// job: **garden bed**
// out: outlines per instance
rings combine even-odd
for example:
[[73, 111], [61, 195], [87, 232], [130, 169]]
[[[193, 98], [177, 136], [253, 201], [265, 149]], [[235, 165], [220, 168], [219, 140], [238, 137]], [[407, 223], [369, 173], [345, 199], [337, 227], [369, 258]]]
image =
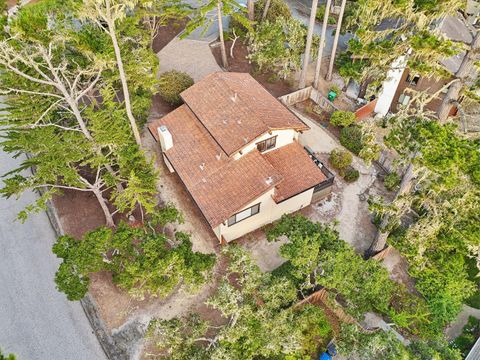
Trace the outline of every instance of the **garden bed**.
[[174, 38], [181, 32], [183, 31], [189, 18], [184, 18], [182, 19], [173, 19], [169, 21], [166, 25], [160, 27], [151, 47], [156, 54], [162, 49]]
[[[273, 96], [278, 97], [288, 94], [295, 90], [292, 83], [286, 80], [278, 79], [274, 73], [266, 72], [261, 73], [255, 69], [254, 64], [250, 63], [247, 57], [248, 53], [247, 46], [239, 39], [235, 44], [233, 51], [233, 59], [230, 55], [230, 51], [232, 43], [233, 42], [229, 40], [225, 42], [229, 66], [228, 71], [233, 72], [238, 72], [249, 73], [273, 95]], [[221, 50], [219, 44], [211, 47], [212, 52], [219, 66], [223, 66], [221, 58]]]
[[298, 103], [296, 103], [293, 107], [308, 116], [312, 120], [323, 128], [326, 129], [338, 139], [340, 135], [340, 128], [330, 124], [329, 121], [331, 115], [327, 111], [323, 110], [311, 99], [306, 100]]

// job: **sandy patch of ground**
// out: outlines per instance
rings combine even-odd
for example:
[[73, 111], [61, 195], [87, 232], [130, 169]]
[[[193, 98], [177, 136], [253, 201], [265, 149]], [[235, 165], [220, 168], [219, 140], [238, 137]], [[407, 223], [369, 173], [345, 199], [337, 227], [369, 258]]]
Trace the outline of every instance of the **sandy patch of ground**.
[[262, 271], [267, 272], [272, 271], [286, 261], [279, 253], [280, 246], [287, 242], [288, 238], [282, 238], [278, 241], [270, 242], [267, 241], [265, 232], [262, 228], [245, 235], [234, 241], [238, 244], [250, 252], [250, 253], [257, 264]]
[[[373, 165], [368, 166], [359, 158], [354, 156], [352, 164], [360, 173], [359, 179], [352, 183], [347, 183], [336, 173], [335, 184], [332, 193], [329, 197], [312, 206], [313, 212], [309, 214], [312, 219], [318, 221], [325, 221], [325, 214], [329, 220], [334, 218], [339, 221], [338, 228], [341, 238], [353, 246], [357, 251], [362, 252], [366, 250], [370, 244], [377, 229], [371, 221], [371, 217], [366, 200], [365, 194], [375, 183], [377, 172]], [[311, 129], [300, 135], [299, 139], [301, 144], [309, 147], [317, 154], [328, 168], [328, 155], [334, 148], [343, 148], [337, 140], [328, 131], [297, 111], [293, 110]], [[329, 167], [330, 170], [335, 173], [335, 171]]]

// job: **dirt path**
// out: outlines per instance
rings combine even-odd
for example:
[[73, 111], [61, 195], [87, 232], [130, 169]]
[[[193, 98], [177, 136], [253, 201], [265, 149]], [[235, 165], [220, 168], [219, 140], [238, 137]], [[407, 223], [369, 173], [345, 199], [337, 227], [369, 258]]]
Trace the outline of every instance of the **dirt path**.
[[[331, 195], [317, 204], [313, 204], [307, 216], [316, 221], [329, 222], [335, 219], [339, 222], [338, 229], [341, 238], [352, 246], [358, 253], [363, 254], [369, 247], [376, 233], [377, 229], [373, 223], [366, 199], [370, 195], [386, 195], [383, 185], [376, 181], [377, 171], [373, 165], [367, 166], [362, 159], [354, 156], [352, 164], [360, 173], [359, 179], [353, 183], [346, 183], [337, 175], [335, 179], [335, 184]], [[312, 129], [300, 135], [300, 144], [309, 146], [314, 152], [319, 153], [321, 160], [328, 165], [328, 155], [334, 148], [343, 148], [334, 136], [298, 111], [291, 110]], [[405, 285], [410, 289], [414, 289], [414, 281], [408, 274], [408, 265], [406, 261], [397, 250], [393, 249], [381, 263], [389, 272], [391, 278], [396, 281]], [[363, 194], [366, 196], [362, 200], [359, 196]]]
[[[359, 158], [354, 156], [352, 165], [360, 172], [360, 177], [356, 182], [350, 183], [346, 183], [337, 175], [335, 181], [335, 188], [330, 198], [323, 202], [324, 206], [336, 208], [335, 219], [339, 220], [338, 230], [342, 239], [354, 247], [357, 251], [361, 252], [367, 249], [375, 232], [375, 227], [371, 222], [366, 201], [361, 201], [359, 195], [363, 193], [372, 186], [376, 178], [376, 172], [374, 166], [368, 166]], [[328, 159], [328, 155], [334, 148], [343, 148], [339, 142], [324, 129], [294, 109], [291, 110], [306, 123], [312, 129], [301, 134], [299, 139], [301, 144], [309, 146], [314, 152], [322, 154], [324, 159]], [[321, 206], [316, 208], [320, 212], [319, 221], [323, 217], [325, 209]], [[336, 202], [336, 204], [328, 202]]]

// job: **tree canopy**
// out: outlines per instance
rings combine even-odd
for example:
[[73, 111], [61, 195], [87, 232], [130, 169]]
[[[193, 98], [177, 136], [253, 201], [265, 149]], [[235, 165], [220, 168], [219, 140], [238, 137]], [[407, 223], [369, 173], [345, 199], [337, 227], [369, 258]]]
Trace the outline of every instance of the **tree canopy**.
[[268, 273], [262, 273], [244, 249], [234, 246], [230, 246], [224, 250], [229, 260], [227, 272], [214, 295], [206, 301], [207, 305], [220, 313], [223, 318], [219, 326], [208, 319], [203, 319], [197, 314], [191, 313], [182, 318], [170, 320], [155, 320], [150, 323], [149, 334], [156, 342], [159, 349], [165, 352], [165, 358], [174, 359], [194, 358], [199, 359], [250, 359], [279, 357], [297, 359], [315, 354], [319, 343], [326, 343], [331, 333], [331, 328], [321, 308], [308, 304], [297, 308], [293, 306], [297, 298], [295, 286], [288, 279], [274, 277]]
[[[1, 125], [5, 126], [5, 136], [2, 145], [3, 149], [17, 156], [22, 153], [29, 153], [29, 158], [6, 175], [6, 186], [1, 190], [4, 196], [18, 195], [27, 189], [45, 189], [43, 196], [19, 215], [23, 220], [29, 211], [39, 210], [53, 194], [66, 190], [88, 191], [94, 194], [103, 210], [109, 226], [113, 225], [113, 218], [107, 202], [115, 204], [119, 211], [131, 212], [139, 203], [148, 213], [156, 203], [155, 170], [135, 143], [125, 110], [119, 98], [120, 89], [112, 47], [101, 28], [92, 22], [76, 20], [79, 3], [47, 0], [20, 9], [3, 29], [0, 41], [0, 88], [5, 97], [6, 110], [0, 116]], [[127, 55], [123, 58], [132, 96], [133, 112], [140, 118], [146, 119], [156, 81], [155, 77], [157, 61], [149, 49], [148, 33], [139, 26], [137, 16], [131, 15], [118, 24], [119, 44]], [[31, 176], [22, 171], [32, 165], [36, 171]]]
[[400, 154], [400, 163], [413, 163], [415, 177], [410, 191], [396, 199], [392, 204], [386, 205], [381, 201], [372, 201], [371, 209], [378, 214], [388, 214], [392, 217], [389, 223], [390, 229], [394, 229], [391, 240], [408, 260], [410, 265], [410, 274], [417, 280], [416, 287], [425, 298], [438, 326], [443, 326], [454, 318], [459, 311], [464, 300], [472, 294], [474, 284], [469, 279], [466, 262], [470, 256], [478, 260], [480, 241], [480, 224], [478, 217], [480, 210], [478, 199], [480, 194], [479, 170], [480, 162], [479, 141], [459, 137], [454, 125], [443, 125], [429, 119], [411, 116], [394, 118], [390, 133], [386, 138], [386, 144]]
[[69, 300], [79, 300], [87, 293], [90, 280], [90, 274], [104, 270], [111, 272], [115, 284], [129, 292], [133, 297], [143, 299], [146, 295], [164, 297], [171, 293], [179, 286], [188, 291], [194, 291], [206, 282], [209, 277], [209, 273], [215, 262], [215, 256], [192, 251], [192, 245], [189, 234], [177, 231], [172, 239], [163, 234], [154, 230], [157, 225], [163, 226], [168, 222], [174, 222], [182, 219], [181, 215], [171, 204], [153, 214], [145, 228], [136, 228], [121, 222], [115, 230], [104, 227], [86, 233], [80, 241], [68, 235], [60, 237], [53, 246], [53, 251], [62, 261], [55, 277], [55, 281], [59, 290], [65, 293]]

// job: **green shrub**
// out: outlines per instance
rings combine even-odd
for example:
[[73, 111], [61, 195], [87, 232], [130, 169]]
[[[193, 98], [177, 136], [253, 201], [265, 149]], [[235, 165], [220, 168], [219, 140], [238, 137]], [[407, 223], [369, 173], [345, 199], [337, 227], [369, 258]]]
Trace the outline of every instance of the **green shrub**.
[[362, 129], [358, 126], [350, 126], [342, 129], [340, 133], [340, 143], [345, 147], [357, 155], [359, 154], [363, 147], [362, 142]]
[[396, 172], [392, 172], [388, 174], [387, 174], [384, 179], [384, 184], [386, 188], [390, 191], [392, 191], [396, 189], [400, 183], [400, 177]]
[[341, 90], [337, 85], [333, 84], [335, 85], [332, 85], [329, 91], [335, 92], [338, 96], [341, 92]]
[[355, 122], [356, 118], [354, 113], [353, 112], [345, 111], [334, 111], [330, 119], [330, 123], [335, 126], [343, 127], [347, 127], [351, 125]]
[[345, 170], [344, 180], [348, 182], [352, 182], [356, 181], [359, 177], [359, 171], [355, 169], [352, 167], [348, 167], [346, 171]]
[[159, 93], [162, 98], [167, 102], [173, 105], [178, 105], [182, 103], [182, 101], [179, 94], [194, 84], [194, 80], [186, 73], [174, 70], [162, 73], [159, 79]]
[[334, 149], [330, 154], [329, 161], [332, 166], [333, 167], [339, 171], [341, 175], [342, 175], [345, 170], [351, 165], [352, 161], [352, 155], [348, 151], [344, 151], [340, 149]]
[[[316, 19], [321, 22], [323, 22], [324, 16], [325, 15], [326, 5], [324, 4], [322, 4], [318, 6], [316, 14]], [[337, 22], [335, 18], [333, 17], [331, 11], [329, 14], [328, 20], [328, 24], [333, 25], [335, 25]]]
[[[270, 20], [268, 21], [274, 22], [277, 18], [281, 17], [287, 20], [292, 18], [291, 12], [287, 4], [282, 0], [271, 0], [267, 15], [265, 20]], [[266, 0], [258, 0], [255, 4], [255, 13], [254, 17], [255, 21], [259, 22], [261, 20], [266, 2]]]

